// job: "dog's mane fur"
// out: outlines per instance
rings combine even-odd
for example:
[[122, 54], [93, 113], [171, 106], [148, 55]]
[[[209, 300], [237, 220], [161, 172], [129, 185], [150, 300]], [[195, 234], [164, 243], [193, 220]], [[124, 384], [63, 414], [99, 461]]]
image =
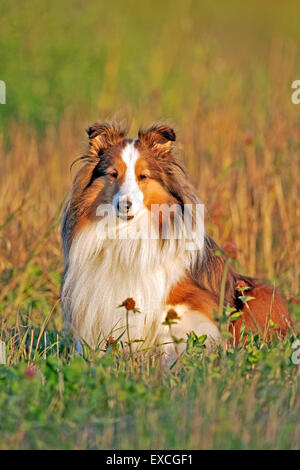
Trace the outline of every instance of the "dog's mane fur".
[[[120, 127], [115, 123], [103, 123], [100, 128], [94, 125], [86, 130], [91, 139], [88, 152], [73, 162], [80, 162], [84, 163], [75, 176], [73, 188], [63, 214], [62, 231], [63, 245], [65, 257], [65, 274], [68, 268], [68, 255], [75, 227], [85, 208], [82, 202], [82, 197], [91, 179], [93, 171], [103, 153], [102, 138], [105, 133], [109, 134], [110, 144], [113, 145], [126, 139], [127, 130]], [[196, 256], [190, 266], [189, 274], [193, 281], [201, 288], [211, 293], [218, 302], [225, 260], [225, 255], [216, 256], [216, 252], [221, 250], [209, 235], [205, 234], [203, 253]], [[157, 164], [160, 169], [161, 182], [168, 192], [176, 198], [181, 205], [190, 204], [194, 206], [200, 201], [183, 165], [172, 149], [168, 148], [168, 155], [162, 154], [157, 156]], [[225, 292], [225, 303], [238, 307], [236, 287], [237, 281], [242, 280], [246, 282], [250, 289], [257, 284], [257, 280], [237, 273], [231, 265], [228, 270]], [[159, 132], [162, 137], [171, 141], [175, 140], [175, 135], [170, 135], [169, 128], [156, 125], [149, 129], [153, 132], [140, 130], [138, 134], [139, 139], [151, 139], [152, 133]], [[97, 138], [101, 131], [101, 139]]]

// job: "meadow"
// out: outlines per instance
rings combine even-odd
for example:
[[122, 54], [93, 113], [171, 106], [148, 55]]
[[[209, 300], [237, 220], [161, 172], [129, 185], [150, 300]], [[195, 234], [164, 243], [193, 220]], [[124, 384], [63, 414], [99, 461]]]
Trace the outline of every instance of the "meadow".
[[[168, 0], [145, 2], [116, 0], [111, 2], [68, 0], [50, 2], [31, 0], [25, 3], [18, 1], [0, 3], [0, 79], [6, 83], [6, 105], [0, 105], [0, 338], [6, 345], [6, 364], [0, 366], [0, 449], [300, 449], [300, 366], [292, 362], [292, 343], [300, 331], [299, 269], [300, 254], [299, 195], [300, 106], [291, 103], [291, 83], [300, 77], [300, 33], [297, 21], [300, 11], [298, 2], [238, 1], [221, 2]], [[64, 331], [59, 301], [59, 292], [63, 266], [60, 232], [61, 211], [76, 168], [70, 172], [70, 164], [85, 151], [87, 140], [85, 129], [95, 121], [112, 118], [127, 121], [131, 127], [130, 135], [135, 136], [139, 127], [159, 120], [170, 123], [178, 133], [178, 149], [205, 206], [207, 230], [222, 248], [229, 241], [237, 245], [235, 262], [243, 273], [266, 279], [281, 290], [288, 303], [294, 326], [284, 342], [266, 343], [255, 335], [249, 337], [246, 347], [220, 349], [214, 354], [206, 356], [201, 339], [191, 336], [180, 367], [162, 373], [159, 357], [134, 357], [132, 362], [110, 346], [102, 360], [86, 348], [83, 358], [75, 356], [73, 340]]]

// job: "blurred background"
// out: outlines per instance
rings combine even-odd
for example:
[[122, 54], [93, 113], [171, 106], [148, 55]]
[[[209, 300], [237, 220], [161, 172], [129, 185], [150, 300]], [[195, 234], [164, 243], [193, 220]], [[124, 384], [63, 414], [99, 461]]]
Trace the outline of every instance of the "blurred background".
[[70, 163], [86, 150], [85, 128], [96, 120], [115, 118], [128, 121], [131, 126], [131, 136], [135, 136], [138, 128], [159, 120], [167, 122], [176, 128], [180, 152], [207, 210], [206, 228], [221, 246], [230, 241], [237, 245], [237, 259], [242, 272], [270, 279], [294, 305], [298, 303], [300, 243], [299, 166], [300, 106], [291, 103], [291, 83], [300, 77], [300, 4], [296, 1], [265, 0], [237, 1], [154, 0], [141, 2], [136, 0], [88, 1], [79, 0], [17, 1], [0, 3], [0, 79], [6, 83], [6, 104], [0, 106], [0, 311], [6, 318], [13, 317], [19, 308], [29, 308], [38, 316], [56, 308], [63, 265], [59, 231], [60, 211], [74, 175], [69, 170]]

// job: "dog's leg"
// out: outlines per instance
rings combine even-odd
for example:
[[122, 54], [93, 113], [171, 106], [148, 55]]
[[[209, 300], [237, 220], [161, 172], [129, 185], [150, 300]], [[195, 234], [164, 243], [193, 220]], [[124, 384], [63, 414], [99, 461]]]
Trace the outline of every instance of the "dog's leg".
[[83, 350], [82, 345], [80, 341], [80, 340], [77, 339], [75, 345], [75, 350], [77, 354], [77, 355], [82, 356], [83, 354]]
[[[179, 318], [179, 319], [170, 320], [175, 322], [170, 325], [163, 325], [164, 329], [160, 338], [160, 344], [165, 343], [161, 348], [163, 352], [163, 361], [165, 365], [170, 367], [177, 357], [183, 353], [186, 348], [187, 335], [193, 330], [198, 337], [203, 335], [207, 335], [207, 338], [205, 342], [207, 352], [213, 352], [220, 340], [220, 332], [216, 325], [204, 314], [199, 311], [193, 310], [187, 305], [183, 304], [179, 304], [174, 306], [169, 305], [166, 309], [166, 317], [168, 311], [171, 309], [175, 310]], [[183, 339], [183, 342], [177, 343], [173, 339]]]

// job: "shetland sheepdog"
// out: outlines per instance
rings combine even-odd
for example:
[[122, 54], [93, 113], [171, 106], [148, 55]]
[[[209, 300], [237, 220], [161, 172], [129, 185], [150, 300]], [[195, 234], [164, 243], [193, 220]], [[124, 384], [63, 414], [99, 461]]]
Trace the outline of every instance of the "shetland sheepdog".
[[[159, 345], [165, 355], [172, 357], [185, 348], [185, 342], [177, 343], [175, 352], [173, 338], [183, 338], [186, 342], [188, 332], [194, 331], [198, 336], [205, 335], [207, 349], [213, 349], [221, 339], [215, 315], [219, 308], [220, 293], [226, 257], [219, 249], [216, 243], [206, 234], [203, 223], [203, 206], [190, 182], [182, 164], [175, 155], [174, 144], [176, 137], [174, 130], [166, 125], [155, 125], [146, 130], [140, 130], [137, 139], [127, 138], [127, 131], [115, 123], [96, 123], [87, 130], [89, 141], [89, 149], [85, 155], [79, 158], [83, 164], [75, 176], [68, 201], [64, 210], [62, 225], [62, 234], [65, 262], [65, 268], [61, 292], [61, 301], [66, 322], [71, 326], [78, 339], [82, 339], [93, 348], [109, 337], [117, 338], [123, 333], [122, 342], [128, 343], [124, 309], [119, 307], [126, 298], [133, 299], [140, 312], [130, 311], [127, 319], [131, 341], [135, 348]], [[270, 324], [279, 337], [287, 333], [290, 320], [286, 305], [278, 292], [257, 280], [240, 274], [227, 264], [224, 302], [243, 314], [230, 325], [235, 345], [239, 342], [242, 322], [245, 326], [245, 331], [255, 330], [265, 338], [269, 336]], [[237, 285], [242, 285], [251, 298], [245, 305], [241, 300]], [[172, 337], [165, 319], [169, 311], [177, 318], [172, 327]]]

